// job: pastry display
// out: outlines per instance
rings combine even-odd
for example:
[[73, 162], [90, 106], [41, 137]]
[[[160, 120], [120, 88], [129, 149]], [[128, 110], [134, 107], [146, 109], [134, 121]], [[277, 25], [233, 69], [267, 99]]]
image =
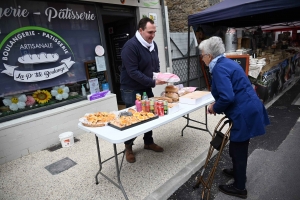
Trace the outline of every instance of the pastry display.
[[78, 120], [85, 126], [92, 127], [99, 127], [104, 126], [109, 122], [115, 119], [116, 117], [117, 116], [113, 113], [103, 112], [97, 112], [95, 113], [87, 114], [83, 117]]
[[121, 128], [136, 124], [137, 123], [150, 119], [156, 117], [153, 113], [149, 112], [138, 112], [135, 110], [131, 108], [129, 108], [127, 112], [132, 114], [130, 115], [124, 115], [124, 114], [117, 118], [116, 118], [109, 123], [111, 125], [115, 126], [119, 128]]
[[137, 112], [134, 108], [130, 108], [126, 111], [122, 112], [100, 112], [85, 114], [86, 115], [78, 120], [85, 126], [90, 127], [102, 127], [108, 125], [110, 125], [121, 130], [122, 129], [148, 121], [152, 119], [158, 118], [159, 117], [150, 112]]

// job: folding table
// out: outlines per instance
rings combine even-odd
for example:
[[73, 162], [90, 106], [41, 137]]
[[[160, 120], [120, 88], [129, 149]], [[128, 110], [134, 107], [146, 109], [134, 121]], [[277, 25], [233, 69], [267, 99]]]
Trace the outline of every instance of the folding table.
[[[192, 105], [179, 103], [179, 109], [177, 112], [167, 115], [158, 118], [147, 122], [122, 131], [119, 130], [110, 126], [98, 127], [87, 127], [83, 125], [79, 122], [78, 125], [79, 128], [87, 132], [93, 133], [95, 135], [99, 165], [99, 169], [95, 177], [97, 185], [98, 183], [98, 175], [100, 174], [112, 183], [121, 190], [126, 200], [128, 198], [124, 189], [121, 182], [120, 175], [125, 153], [125, 149], [121, 152], [117, 152], [116, 144], [121, 143], [141, 135], [160, 126], [168, 123], [181, 117], [187, 118], [187, 123], [181, 132], [183, 136], [183, 130], [187, 127], [198, 129], [203, 131], [207, 131], [211, 135], [210, 131], [208, 130], [207, 123], [207, 119], [206, 108], [205, 111], [205, 122], [197, 121], [189, 118], [189, 114], [203, 107], [207, 108], [210, 103], [214, 102], [214, 98], [213, 98], [210, 93], [210, 97], [205, 99], [197, 104]], [[115, 163], [117, 175], [118, 183], [111, 179], [103, 173], [101, 172], [102, 168], [102, 164], [115, 157]], [[99, 138], [107, 141], [113, 144], [114, 154], [113, 156], [101, 162], [101, 157], [99, 143]], [[188, 125], [191, 120], [205, 126], [205, 128], [202, 128]], [[121, 164], [119, 166], [118, 159], [118, 155], [123, 153]]]

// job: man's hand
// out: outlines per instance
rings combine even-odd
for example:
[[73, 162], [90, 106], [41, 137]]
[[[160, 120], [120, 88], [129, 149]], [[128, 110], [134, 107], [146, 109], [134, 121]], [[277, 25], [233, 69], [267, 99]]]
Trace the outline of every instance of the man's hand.
[[168, 82], [157, 80], [155, 81], [155, 85], [162, 85], [167, 83]]

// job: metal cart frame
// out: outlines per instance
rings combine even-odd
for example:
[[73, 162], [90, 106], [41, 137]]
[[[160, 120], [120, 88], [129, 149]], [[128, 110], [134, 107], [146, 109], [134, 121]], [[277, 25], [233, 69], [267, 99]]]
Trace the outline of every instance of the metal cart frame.
[[[210, 145], [207, 157], [204, 165], [199, 178], [198, 178], [197, 182], [193, 187], [194, 189], [199, 188], [200, 183], [201, 184], [203, 185], [203, 190], [201, 195], [201, 199], [203, 200], [206, 194], [206, 199], [209, 200], [209, 198], [210, 192], [214, 177], [218, 164], [220, 158], [224, 148], [228, 141], [230, 136], [230, 131], [232, 127], [232, 123], [229, 119], [225, 121], [224, 120], [228, 117], [224, 116], [219, 122], [215, 128], [213, 133], [211, 145]], [[209, 162], [213, 154], [214, 150], [218, 150], [217, 156], [212, 168], [208, 175], [206, 180], [205, 181], [203, 176]], [[221, 132], [223, 128], [224, 128], [226, 124], [230, 124], [226, 132], [224, 133]], [[219, 140], [219, 145], [212, 145], [214, 140]], [[224, 139], [220, 139], [220, 136], [224, 137], [222, 138]]]

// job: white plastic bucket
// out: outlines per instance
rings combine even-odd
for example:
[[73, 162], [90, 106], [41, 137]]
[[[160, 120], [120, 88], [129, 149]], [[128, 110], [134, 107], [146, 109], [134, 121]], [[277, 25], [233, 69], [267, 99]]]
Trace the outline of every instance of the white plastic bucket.
[[61, 134], [60, 133], [59, 137], [62, 147], [69, 147], [73, 145], [74, 143], [74, 141], [73, 132], [65, 132]]

